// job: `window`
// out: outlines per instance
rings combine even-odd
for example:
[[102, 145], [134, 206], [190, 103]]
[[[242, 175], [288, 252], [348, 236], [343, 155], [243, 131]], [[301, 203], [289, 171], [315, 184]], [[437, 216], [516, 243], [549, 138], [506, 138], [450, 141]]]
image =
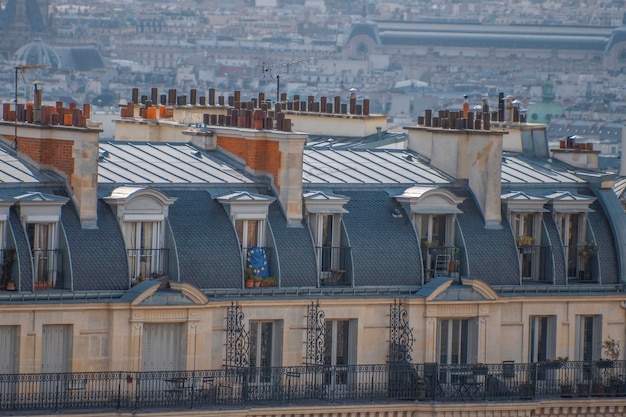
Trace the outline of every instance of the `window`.
[[16, 374], [19, 370], [19, 326], [0, 326], [0, 374]]
[[556, 355], [556, 316], [530, 316], [530, 348], [529, 352], [530, 358], [530, 362], [537, 362], [555, 359]]
[[186, 357], [187, 349], [185, 323], [144, 323], [143, 327], [142, 348], [142, 371], [146, 372], [153, 371], [180, 371], [186, 369]]
[[350, 248], [342, 246], [342, 215], [348, 212], [343, 208], [349, 200], [346, 196], [329, 194], [319, 191], [304, 193], [307, 219], [315, 247], [317, 268], [321, 285], [336, 285], [349, 284], [350, 266]]
[[324, 375], [324, 384], [329, 384], [331, 385], [348, 383], [349, 374], [347, 365], [352, 365], [356, 364], [356, 322], [352, 320], [328, 320], [324, 322], [325, 328], [324, 353], [324, 365], [334, 367]]
[[164, 261], [162, 229], [162, 222], [124, 222], [124, 234], [127, 248], [129, 269], [129, 275], [131, 280], [139, 278], [146, 278], [154, 274], [160, 275], [164, 273]]
[[72, 359], [73, 331], [73, 325], [43, 325], [42, 336], [42, 365], [41, 369], [42, 373], [66, 373], [72, 371], [71, 363]]
[[460, 364], [475, 363], [477, 360], [477, 347], [478, 340], [477, 336], [478, 330], [477, 319], [440, 319], [438, 330], [438, 361], [442, 364]]
[[55, 288], [57, 281], [57, 277], [58, 273], [56, 248], [58, 239], [57, 234], [57, 223], [27, 223], [26, 228], [33, 260], [35, 285], [35, 289]]
[[261, 219], [247, 219], [245, 220], [235, 220], [235, 227], [237, 236], [241, 247], [245, 249], [253, 247], [265, 247], [264, 230], [264, 221]]
[[318, 268], [324, 278], [331, 275], [332, 271], [339, 269], [340, 259], [339, 255], [340, 241], [339, 228], [341, 217], [331, 214], [313, 214], [310, 219], [318, 261]]
[[168, 274], [168, 250], [164, 247], [165, 237], [165, 223], [168, 216], [169, 206], [175, 202], [176, 198], [170, 198], [155, 190], [133, 187], [119, 187], [104, 199], [112, 208], [115, 213], [124, 237], [127, 253], [129, 269], [129, 282], [138, 281], [151, 276]]
[[451, 246], [454, 242], [454, 236], [452, 224], [453, 220], [453, 215], [437, 214], [427, 214], [417, 216], [420, 226], [420, 241], [423, 246], [429, 242], [436, 246]]
[[539, 249], [540, 245], [539, 234], [536, 230], [540, 222], [538, 221], [536, 213], [512, 213], [510, 219], [512, 228], [519, 247], [519, 252], [521, 268], [521, 275], [522, 279], [537, 280], [541, 278], [539, 273], [540, 269], [540, 254]]
[[581, 315], [576, 317], [576, 360], [583, 361], [592, 361], [601, 359], [602, 347], [602, 315]]
[[271, 368], [280, 366], [282, 353], [282, 321], [250, 321], [250, 327], [249, 340], [250, 366], [252, 369], [250, 375], [250, 383], [267, 383], [271, 382], [272, 374]]
[[21, 222], [29, 241], [33, 266], [34, 289], [38, 290], [50, 288], [65, 288], [59, 265], [58, 247], [59, 235], [61, 231], [60, 227], [61, 207], [67, 202], [68, 198], [45, 193], [34, 192], [21, 195], [15, 197], [19, 208]]

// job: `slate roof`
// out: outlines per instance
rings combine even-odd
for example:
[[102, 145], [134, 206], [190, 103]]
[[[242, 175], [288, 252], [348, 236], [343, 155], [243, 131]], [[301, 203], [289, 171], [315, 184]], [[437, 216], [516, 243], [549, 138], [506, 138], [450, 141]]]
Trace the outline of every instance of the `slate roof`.
[[420, 264], [420, 249], [414, 230], [406, 215], [400, 217], [391, 215], [395, 209], [401, 210], [401, 206], [385, 191], [355, 191], [336, 189], [336, 193], [351, 197], [345, 208], [350, 212], [344, 215], [343, 219], [352, 254], [355, 286], [419, 286], [422, 279], [422, 270]]
[[206, 189], [188, 190], [184, 189], [178, 190], [160, 190], [170, 197], [176, 197], [177, 201], [169, 209], [169, 221], [175, 242], [179, 264], [181, 280], [194, 285], [201, 289], [212, 288], [242, 288], [243, 284], [242, 264], [239, 245], [232, 223], [222, 205], [212, 197]]
[[62, 207], [62, 222], [71, 252], [70, 264], [64, 269], [66, 273], [72, 272], [74, 283], [74, 290], [118, 290], [127, 289], [129, 285], [127, 259], [120, 228], [110, 207], [104, 201], [98, 200], [98, 214], [97, 229], [81, 228], [80, 221], [74, 205], [70, 202]]
[[590, 206], [594, 211], [588, 214], [588, 218], [593, 233], [593, 237], [599, 249], [597, 255], [599, 265], [600, 281], [605, 284], [616, 284], [620, 282], [620, 278], [618, 270], [617, 259], [617, 252], [611, 227], [608, 221], [604, 210], [601, 204], [596, 201]]
[[473, 279], [478, 279], [493, 285], [504, 285], [519, 284], [520, 278], [518, 252], [512, 231], [504, 214], [503, 219], [503, 227], [499, 229], [486, 229], [483, 217], [473, 198], [468, 191], [461, 189], [455, 189], [454, 192], [460, 197], [466, 198], [459, 207], [463, 214], [456, 217], [466, 246], [463, 250], [468, 262], [468, 278]]
[[275, 253], [280, 262], [280, 285], [286, 287], [317, 287], [317, 280], [315, 254], [312, 238], [307, 225], [303, 222], [301, 227], [288, 227], [285, 217], [278, 203], [274, 201], [269, 208], [268, 218], [272, 232], [275, 246]]

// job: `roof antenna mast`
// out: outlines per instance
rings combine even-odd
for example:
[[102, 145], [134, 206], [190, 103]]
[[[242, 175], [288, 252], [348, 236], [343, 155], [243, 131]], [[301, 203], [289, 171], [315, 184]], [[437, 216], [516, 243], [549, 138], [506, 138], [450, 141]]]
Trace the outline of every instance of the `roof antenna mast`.
[[277, 83], [276, 92], [276, 103], [280, 102], [280, 74], [273, 75], [271, 71], [281, 68], [286, 67], [286, 73], [289, 73], [289, 67], [292, 65], [312, 59], [314, 57], [307, 57], [296, 60], [273, 65], [266, 65], [263, 62], [262, 70], [264, 76], [267, 72], [271, 78], [275, 78]]
[[15, 150], [17, 150], [17, 132], [18, 110], [18, 75], [20, 72], [23, 76], [26, 71], [33, 69], [44, 69], [49, 67], [49, 65], [27, 65], [19, 64], [14, 67], [15, 71], [14, 88], [15, 86], [14, 95], [15, 110], [14, 127], [14, 141], [13, 145]]

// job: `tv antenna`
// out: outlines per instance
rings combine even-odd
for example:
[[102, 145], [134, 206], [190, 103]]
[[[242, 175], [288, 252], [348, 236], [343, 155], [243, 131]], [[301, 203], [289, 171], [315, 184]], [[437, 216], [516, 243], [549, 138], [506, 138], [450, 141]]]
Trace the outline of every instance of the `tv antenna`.
[[17, 151], [17, 132], [18, 110], [18, 74], [22, 73], [22, 78], [25, 72], [29, 70], [36, 69], [44, 69], [49, 68], [49, 65], [29, 65], [19, 64], [14, 67], [15, 71], [15, 76], [14, 83], [15, 81], [14, 98], [15, 107], [14, 130], [14, 147]]
[[262, 69], [263, 74], [268, 73], [271, 78], [275, 78], [277, 83], [276, 92], [276, 102], [280, 102], [280, 74], [273, 75], [272, 72], [277, 69], [286, 67], [286, 72], [289, 73], [289, 69], [291, 65], [295, 65], [295, 64], [313, 59], [313, 57], [307, 57], [291, 61], [273, 65], [268, 65], [266, 66], [263, 62]]

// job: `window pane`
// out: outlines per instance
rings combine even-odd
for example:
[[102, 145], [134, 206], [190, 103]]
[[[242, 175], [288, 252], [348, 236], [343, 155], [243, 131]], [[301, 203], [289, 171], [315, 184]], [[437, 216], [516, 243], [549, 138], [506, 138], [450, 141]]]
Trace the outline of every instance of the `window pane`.
[[273, 323], [267, 322], [261, 324], [261, 335], [260, 358], [259, 366], [264, 367], [268, 367], [272, 366], [272, 351], [273, 327]]
[[259, 365], [257, 358], [258, 357], [257, 353], [258, 345], [257, 341], [258, 335], [257, 336], [258, 330], [258, 322], [250, 322], [249, 344], [250, 364], [251, 367], [258, 367]]
[[251, 247], [258, 246], [258, 238], [257, 240], [258, 232], [258, 221], [256, 220], [247, 220], [247, 247]]
[[235, 228], [237, 237], [240, 244], [241, 245], [245, 247], [245, 244], [243, 235], [244, 221], [242, 220], [236, 220], [235, 223]]

